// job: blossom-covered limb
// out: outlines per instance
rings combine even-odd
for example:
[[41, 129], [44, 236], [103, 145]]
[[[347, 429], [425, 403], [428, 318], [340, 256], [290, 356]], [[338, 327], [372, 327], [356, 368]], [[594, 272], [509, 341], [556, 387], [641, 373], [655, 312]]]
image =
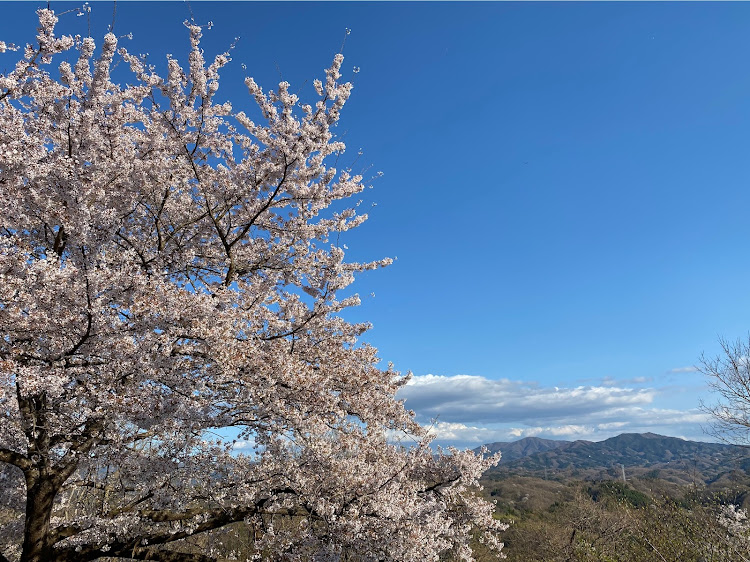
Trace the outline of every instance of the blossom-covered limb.
[[[394, 396], [408, 378], [379, 366], [378, 351], [360, 340], [370, 325], [346, 322], [341, 313], [360, 301], [347, 291], [358, 273], [390, 265], [390, 259], [351, 263], [338, 237], [368, 219], [345, 202], [366, 188], [361, 174], [332, 165], [345, 148], [334, 130], [353, 87], [340, 79], [343, 57], [337, 54], [322, 80], [313, 83], [318, 98], [303, 105], [285, 81], [266, 92], [250, 78], [245, 83], [262, 119], [258, 122], [217, 98], [220, 68], [230, 60], [225, 52], [208, 65], [200, 49], [201, 28], [189, 24], [190, 55], [186, 67], [170, 56], [163, 75], [121, 47], [113, 33], [104, 36], [98, 56], [94, 39], [57, 35], [54, 11], [41, 9], [36, 41], [9, 73], [0, 76], [0, 276], [0, 461], [10, 484], [0, 491], [0, 497], [16, 516], [0, 526], [0, 545], [22, 562], [116, 558], [180, 560], [227, 558], [217, 547], [199, 553], [186, 540], [213, 539], [232, 532], [240, 521], [253, 530], [242, 557], [335, 559], [347, 552], [364, 560], [435, 560], [449, 552], [470, 560], [469, 539], [478, 531], [498, 553], [502, 549], [491, 507], [472, 491], [481, 472], [496, 461], [460, 451], [431, 451], [429, 435]], [[131, 68], [125, 86], [115, 82], [118, 61]], [[389, 436], [401, 434], [415, 444], [407, 448], [389, 441]]]

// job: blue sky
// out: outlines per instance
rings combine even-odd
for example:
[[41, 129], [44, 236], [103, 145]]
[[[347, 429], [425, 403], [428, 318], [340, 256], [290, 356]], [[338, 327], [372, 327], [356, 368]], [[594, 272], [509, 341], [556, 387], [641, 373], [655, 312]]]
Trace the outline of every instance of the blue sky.
[[[750, 328], [750, 188], [750, 3], [324, 3], [118, 2], [114, 32], [135, 34], [127, 46], [160, 66], [167, 51], [185, 62], [189, 42], [182, 22], [192, 13], [197, 23], [215, 22], [203, 44], [208, 56], [221, 52], [240, 36], [217, 97], [249, 104], [242, 80], [247, 73], [267, 90], [283, 79], [300, 89], [303, 100], [346, 37], [344, 70], [356, 86], [338, 129], [348, 146], [348, 163], [384, 173], [363, 196], [371, 219], [346, 239], [352, 259], [399, 258], [391, 268], [363, 275], [355, 286], [364, 303], [347, 317], [375, 324], [364, 338], [379, 348], [382, 359], [416, 376], [402, 394], [423, 422], [436, 417], [439, 441], [471, 446], [528, 435], [599, 440], [626, 431], [648, 431], [705, 440], [698, 400], [711, 400], [701, 375], [692, 369], [702, 355], [718, 353], [718, 338], [746, 337]], [[4, 3], [0, 39], [21, 44], [33, 38], [37, 3]], [[93, 2], [92, 35], [101, 38], [112, 20], [112, 2]], [[63, 30], [85, 34], [87, 18], [63, 17]], [[81, 4], [51, 2], [57, 13]], [[0, 72], [12, 63], [7, 55], [0, 59]]]

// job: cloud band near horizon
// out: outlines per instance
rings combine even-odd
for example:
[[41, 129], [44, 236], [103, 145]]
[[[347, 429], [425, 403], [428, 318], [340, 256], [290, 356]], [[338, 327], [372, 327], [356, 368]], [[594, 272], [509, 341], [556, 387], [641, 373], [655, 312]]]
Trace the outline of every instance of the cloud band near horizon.
[[470, 375], [445, 376], [428, 374], [414, 377], [399, 391], [397, 397], [404, 400], [407, 408], [415, 411], [419, 422], [430, 425], [438, 443], [471, 446], [497, 441], [511, 440], [529, 436], [539, 436], [551, 438], [601, 440], [622, 433], [648, 431], [697, 440], [708, 440], [703, 428], [710, 419], [696, 407], [684, 409], [662, 405], [669, 389], [655, 386], [643, 387], [638, 383], [654, 381], [650, 379], [633, 379], [618, 382], [606, 377], [599, 384], [571, 387], [544, 386], [533, 382], [514, 381], [506, 378], [496, 380]]

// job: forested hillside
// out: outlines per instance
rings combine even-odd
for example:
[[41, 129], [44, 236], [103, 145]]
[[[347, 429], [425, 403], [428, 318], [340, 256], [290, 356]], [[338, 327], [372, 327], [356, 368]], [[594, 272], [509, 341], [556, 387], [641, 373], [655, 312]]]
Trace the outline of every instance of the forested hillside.
[[[529, 438], [511, 443], [491, 444], [488, 448], [510, 451], [500, 465], [486, 474], [482, 481], [486, 497], [496, 502], [496, 517], [513, 525], [503, 534], [508, 561], [523, 562], [638, 562], [654, 560], [672, 562], [693, 561], [732, 562], [750, 559], [750, 548], [743, 510], [750, 505], [750, 459], [744, 448], [720, 444], [694, 442], [651, 434], [624, 434], [601, 442], [565, 442]], [[491, 554], [479, 554], [481, 560], [495, 560]], [[474, 551], [481, 553], [481, 545], [477, 544]]]

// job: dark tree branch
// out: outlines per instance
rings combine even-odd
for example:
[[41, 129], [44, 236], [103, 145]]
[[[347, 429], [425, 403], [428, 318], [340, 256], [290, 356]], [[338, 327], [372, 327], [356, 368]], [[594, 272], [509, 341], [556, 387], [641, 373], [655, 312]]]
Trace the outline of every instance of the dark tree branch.
[[3, 448], [0, 448], [0, 462], [11, 464], [23, 470], [27, 470], [31, 465], [31, 463], [27, 457], [21, 454], [11, 450]]

